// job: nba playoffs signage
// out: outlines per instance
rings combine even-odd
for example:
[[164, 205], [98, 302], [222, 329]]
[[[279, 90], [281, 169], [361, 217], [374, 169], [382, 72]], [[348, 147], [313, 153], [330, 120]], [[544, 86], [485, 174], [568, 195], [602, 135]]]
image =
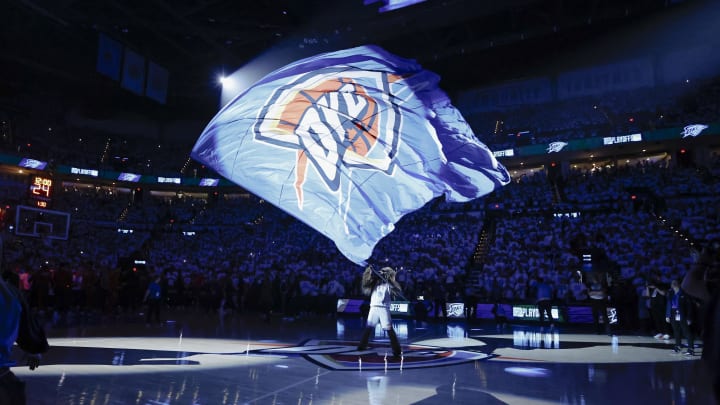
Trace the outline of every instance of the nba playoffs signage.
[[512, 149], [506, 149], [504, 150], [497, 150], [493, 152], [493, 155], [496, 157], [511, 157], [515, 155], [514, 150]]
[[[527, 320], [540, 321], [540, 315], [538, 307], [534, 305], [512, 305], [512, 319], [521, 320]], [[565, 322], [565, 318], [556, 305], [551, 308], [551, 313], [554, 320], [557, 320], [561, 322]]]
[[409, 314], [411, 313], [410, 309], [411, 307], [409, 302], [405, 301], [393, 301], [390, 306], [391, 315], [392, 314], [398, 314], [400, 315], [405, 314]]
[[641, 133], [634, 133], [636, 134], [622, 135], [624, 136], [604, 137], [603, 140], [603, 145], [612, 145], [633, 142], [639, 142], [643, 140]]
[[[338, 313], [351, 314], [361, 314], [363, 303], [367, 304], [364, 300], [358, 299], [348, 299], [342, 298], [337, 301], [336, 309]], [[413, 315], [412, 303], [408, 301], [391, 301], [390, 308], [391, 314], [396, 315]]]

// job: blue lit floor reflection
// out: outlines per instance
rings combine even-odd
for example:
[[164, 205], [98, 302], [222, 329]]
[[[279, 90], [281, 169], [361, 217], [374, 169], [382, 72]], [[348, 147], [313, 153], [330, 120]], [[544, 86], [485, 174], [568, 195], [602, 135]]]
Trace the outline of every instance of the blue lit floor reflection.
[[13, 371], [27, 383], [28, 404], [397, 404], [590, 404], [599, 403], [712, 404], [698, 359], [674, 354], [670, 344], [649, 337], [625, 335], [611, 336], [588, 334], [581, 330], [555, 329], [550, 331], [530, 326], [516, 326], [499, 331], [492, 325], [474, 324], [469, 326], [462, 322], [438, 323], [394, 320], [404, 351], [401, 359], [388, 358], [389, 343], [383, 330], [376, 330], [369, 349], [357, 352], [357, 341], [362, 331], [362, 320], [355, 318], [335, 319], [323, 318], [265, 323], [250, 317], [227, 318], [221, 326], [209, 317], [177, 315], [175, 322], [149, 328], [134, 319], [115, 320], [49, 329], [51, 348], [38, 371], [16, 366]]

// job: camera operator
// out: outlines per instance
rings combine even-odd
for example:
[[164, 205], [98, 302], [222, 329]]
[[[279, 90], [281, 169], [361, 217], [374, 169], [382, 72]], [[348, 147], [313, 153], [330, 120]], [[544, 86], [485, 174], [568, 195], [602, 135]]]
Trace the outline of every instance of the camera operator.
[[702, 328], [703, 340], [703, 348], [702, 359], [709, 376], [716, 402], [720, 404], [720, 290], [720, 240], [715, 240], [710, 243], [700, 252], [693, 251], [694, 265], [683, 280], [682, 287], [687, 293], [701, 301], [701, 312], [704, 313]]

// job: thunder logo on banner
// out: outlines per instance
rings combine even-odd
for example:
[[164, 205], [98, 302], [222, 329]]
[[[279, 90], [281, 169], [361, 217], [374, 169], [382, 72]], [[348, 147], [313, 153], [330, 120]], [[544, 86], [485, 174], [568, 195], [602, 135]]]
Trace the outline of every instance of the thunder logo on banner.
[[[398, 132], [401, 117], [392, 109], [380, 113], [378, 103], [371, 97], [362, 85], [354, 80], [353, 76], [365, 81], [372, 80], [374, 87], [389, 90], [390, 81], [399, 79], [386, 73], [360, 72], [362, 76], [351, 72], [345, 73], [336, 69], [326, 69], [321, 72], [311, 72], [290, 85], [281, 87], [270, 98], [260, 116], [267, 117], [277, 117], [277, 120], [259, 120], [254, 129], [255, 140], [297, 151], [295, 185], [298, 209], [304, 210], [303, 188], [309, 163], [316, 171], [333, 194], [340, 189], [340, 173], [342, 167], [380, 170], [386, 173], [392, 173], [393, 161], [390, 157], [395, 153], [399, 136]], [[381, 133], [388, 134], [380, 140], [386, 145], [375, 148]], [[371, 156], [370, 151], [375, 151], [377, 158]]]
[[291, 214], [331, 239], [349, 260], [362, 265], [369, 258], [376, 243], [393, 230], [395, 223], [404, 215], [420, 208], [435, 197], [444, 194], [448, 200], [461, 202], [480, 197], [509, 182], [509, 175], [487, 147], [478, 141], [458, 111], [451, 105], [447, 96], [437, 85], [440, 77], [423, 69], [413, 61], [397, 57], [377, 47], [364, 46], [315, 56], [293, 63], [271, 73], [226, 105], [213, 119], [202, 133], [193, 150], [192, 156], [227, 178]]

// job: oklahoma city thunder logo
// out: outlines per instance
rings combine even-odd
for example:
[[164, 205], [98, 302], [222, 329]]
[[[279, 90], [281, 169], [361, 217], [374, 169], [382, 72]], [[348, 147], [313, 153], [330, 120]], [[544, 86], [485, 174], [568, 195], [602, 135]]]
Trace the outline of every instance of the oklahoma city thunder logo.
[[328, 68], [300, 76], [295, 80], [273, 92], [260, 112], [253, 130], [255, 140], [283, 148], [295, 150], [295, 175], [294, 184], [299, 208], [303, 209], [304, 191], [310, 176], [308, 168], [312, 167], [323, 185], [332, 192], [339, 192], [343, 187], [343, 178], [349, 179], [351, 169], [378, 170], [392, 175], [402, 121], [397, 104], [388, 98], [393, 96], [391, 86], [401, 77], [386, 73], [363, 73], [345, 72], [336, 68]]
[[356, 349], [357, 342], [336, 341], [319, 339], [317, 340], [310, 340], [300, 345], [280, 348], [271, 348], [258, 350], [253, 354], [262, 354], [292, 356], [300, 356], [322, 367], [333, 370], [387, 370], [418, 369], [454, 365], [483, 360], [489, 360], [495, 356], [468, 348], [464, 349], [451, 349], [426, 345], [411, 344], [403, 347], [403, 356], [399, 361], [388, 357], [389, 348], [380, 345], [361, 352]]

